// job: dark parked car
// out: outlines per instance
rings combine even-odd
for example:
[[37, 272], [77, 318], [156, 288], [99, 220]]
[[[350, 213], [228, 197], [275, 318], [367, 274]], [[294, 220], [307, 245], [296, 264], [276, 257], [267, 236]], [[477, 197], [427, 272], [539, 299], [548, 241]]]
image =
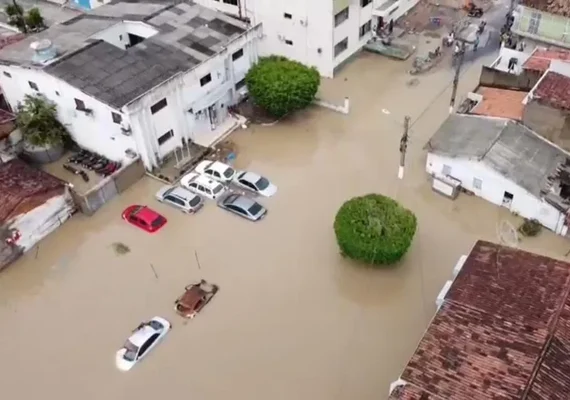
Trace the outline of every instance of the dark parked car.
[[261, 219], [266, 215], [267, 211], [263, 206], [254, 200], [244, 195], [233, 193], [223, 197], [218, 203], [218, 206], [242, 217], [253, 221], [257, 221]]

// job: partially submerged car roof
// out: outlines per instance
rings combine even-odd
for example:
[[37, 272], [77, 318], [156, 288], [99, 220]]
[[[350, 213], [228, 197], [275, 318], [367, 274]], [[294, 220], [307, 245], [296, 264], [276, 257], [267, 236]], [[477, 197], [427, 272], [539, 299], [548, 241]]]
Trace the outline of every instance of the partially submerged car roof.
[[156, 218], [161, 217], [159, 214], [146, 206], [141, 206], [139, 209], [134, 211], [133, 215], [134, 215], [148, 223], [150, 223], [156, 219]]
[[238, 194], [233, 194], [235, 195], [228, 196], [228, 197], [224, 203], [226, 204], [230, 204], [238, 206], [245, 209], [248, 209], [256, 203], [255, 200], [252, 199], [246, 196]]
[[198, 285], [193, 285], [190, 289], [186, 290], [182, 296], [179, 301], [180, 304], [186, 307], [191, 307], [207, 293]]

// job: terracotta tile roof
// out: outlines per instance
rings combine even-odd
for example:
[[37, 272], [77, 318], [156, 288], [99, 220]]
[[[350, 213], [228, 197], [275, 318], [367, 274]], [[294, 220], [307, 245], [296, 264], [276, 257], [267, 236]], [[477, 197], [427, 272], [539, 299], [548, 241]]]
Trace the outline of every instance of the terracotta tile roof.
[[500, 89], [488, 87], [481, 87], [475, 92], [483, 96], [483, 100], [471, 111], [471, 114], [495, 117], [507, 118], [519, 121], [523, 119], [522, 118], [524, 107], [523, 101], [527, 94], [526, 92]]
[[409, 384], [391, 395], [393, 400], [491, 400], [500, 399], [567, 400], [570, 384], [570, 264], [543, 256], [479, 240], [472, 250], [446, 297], [445, 301], [433, 320], [401, 376]]
[[557, 15], [561, 15], [566, 17], [570, 17], [570, 3], [566, 0], [520, 0], [519, 3], [527, 7]]
[[392, 392], [388, 400], [443, 400], [442, 398], [430, 394], [421, 389], [417, 388], [412, 385], [405, 385], [397, 388]]
[[564, 50], [559, 50], [537, 49], [532, 54], [525, 62], [523, 65], [523, 69], [534, 70], [534, 71], [545, 72], [550, 66], [551, 61], [554, 60], [565, 61], [570, 62], [570, 51]]
[[570, 77], [554, 72], [550, 71], [540, 80], [533, 92], [533, 99], [539, 102], [539, 103], [563, 110], [570, 111]]
[[50, 198], [61, 193], [64, 189], [64, 183], [46, 172], [33, 168], [17, 158], [0, 165], [0, 225], [13, 217], [26, 212], [45, 202]]

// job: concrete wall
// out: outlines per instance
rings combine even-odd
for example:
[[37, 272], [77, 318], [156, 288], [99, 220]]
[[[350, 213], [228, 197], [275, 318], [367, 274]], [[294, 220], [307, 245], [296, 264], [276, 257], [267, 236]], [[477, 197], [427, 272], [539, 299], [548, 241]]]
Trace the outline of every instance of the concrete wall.
[[[516, 34], [536, 40], [567, 48], [570, 48], [570, 18], [567, 18], [519, 5], [516, 7], [515, 22], [512, 29]], [[533, 26], [537, 26], [536, 32]]]
[[[72, 137], [80, 146], [103, 155], [112, 160], [121, 161], [126, 159], [125, 151], [129, 149], [138, 150], [135, 142], [132, 137], [124, 135], [119, 124], [113, 122], [112, 113], [120, 114], [124, 122], [128, 124], [128, 116], [113, 108], [97, 100], [59, 79], [47, 74], [40, 70], [10, 66], [0, 66], [0, 84], [11, 107], [16, 110], [19, 103], [23, 101], [26, 95], [34, 95], [41, 94], [57, 105], [58, 117], [63, 124], [67, 127]], [[93, 110], [90, 114], [77, 110], [74, 98], [82, 100], [87, 108]], [[30, 81], [39, 87], [37, 91], [31, 88]], [[2, 72], [9, 73], [9, 77]]]
[[511, 89], [529, 91], [534, 87], [540, 78], [540, 75], [531, 73], [524, 72], [519, 75], [502, 71], [485, 66], [483, 66], [481, 72], [479, 86], [485, 86], [506, 89]]
[[[451, 168], [450, 176], [462, 182], [462, 186], [476, 195], [496, 205], [501, 206], [505, 190], [513, 195], [510, 210], [525, 218], [536, 219], [544, 226], [558, 234], [562, 234], [564, 223], [564, 215], [552, 206], [538, 198], [513, 182], [489, 168], [484, 164], [475, 160], [452, 158], [429, 153], [427, 157], [426, 170], [430, 175], [441, 176], [445, 165]], [[482, 183], [481, 189], [474, 188], [474, 178], [480, 179]]]
[[570, 114], [561, 110], [556, 109], [539, 103], [535, 100], [530, 100], [525, 107], [523, 114], [523, 124], [527, 126], [551, 142], [559, 146], [570, 152]]

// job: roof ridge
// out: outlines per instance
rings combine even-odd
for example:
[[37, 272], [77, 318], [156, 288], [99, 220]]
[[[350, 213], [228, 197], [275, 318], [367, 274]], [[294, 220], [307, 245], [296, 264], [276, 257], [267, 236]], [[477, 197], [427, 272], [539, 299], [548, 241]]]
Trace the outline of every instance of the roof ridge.
[[506, 120], [502, 128], [497, 134], [493, 140], [488, 146], [481, 156], [476, 160], [481, 161], [482, 161], [497, 142], [500, 138], [509, 124], [510, 120]]
[[565, 307], [567, 302], [570, 295], [570, 282], [567, 282], [567, 285], [563, 299], [559, 307], [556, 311], [553, 317], [553, 322], [549, 328], [547, 333], [548, 337], [543, 346], [543, 347], [531, 374], [522, 396], [521, 395], [521, 400], [527, 399], [529, 394], [531, 390], [534, 385], [536, 377], [541, 368], [544, 361], [547, 353], [550, 348], [556, 332], [560, 317]]

